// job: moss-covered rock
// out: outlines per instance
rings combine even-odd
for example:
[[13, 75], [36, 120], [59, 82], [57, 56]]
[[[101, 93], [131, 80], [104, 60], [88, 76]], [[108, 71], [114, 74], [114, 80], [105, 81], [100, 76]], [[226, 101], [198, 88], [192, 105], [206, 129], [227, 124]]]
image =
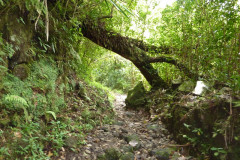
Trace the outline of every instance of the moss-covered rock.
[[17, 65], [14, 67], [13, 74], [14, 75], [20, 79], [22, 80], [26, 79], [29, 75], [30, 71], [30, 68], [25, 64], [21, 64]]
[[76, 148], [78, 146], [79, 138], [76, 136], [70, 136], [66, 138], [65, 141], [65, 145], [70, 148]]
[[121, 156], [120, 159], [121, 160], [134, 160], [134, 158], [135, 158], [133, 153], [131, 152], [127, 152]]
[[150, 151], [150, 153], [149, 154], [156, 157], [157, 159], [158, 160], [170, 160], [170, 157], [169, 159], [171, 152], [174, 150], [169, 148], [165, 148], [163, 149], [157, 149]]
[[194, 87], [195, 87], [195, 83], [192, 81], [184, 81], [178, 88], [179, 91], [185, 92], [189, 92], [193, 91]]
[[109, 149], [108, 148], [105, 152], [105, 154], [98, 157], [99, 160], [119, 160], [121, 155], [120, 152], [113, 148]]
[[129, 143], [131, 141], [136, 140], [134, 141], [139, 141], [139, 136], [135, 134], [130, 134], [132, 135], [127, 135], [124, 139]]
[[139, 82], [133, 89], [129, 91], [127, 97], [125, 101], [126, 105], [127, 108], [131, 108], [144, 107], [147, 102], [146, 97], [146, 93], [147, 93], [144, 87], [142, 82]]

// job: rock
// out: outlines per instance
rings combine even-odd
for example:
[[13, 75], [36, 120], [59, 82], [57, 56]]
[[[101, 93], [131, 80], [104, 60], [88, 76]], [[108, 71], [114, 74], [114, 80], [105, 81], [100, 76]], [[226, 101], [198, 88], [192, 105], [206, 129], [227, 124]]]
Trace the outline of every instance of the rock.
[[130, 118], [134, 116], [134, 113], [132, 112], [127, 111], [126, 110], [125, 115]]
[[152, 130], [156, 132], [161, 128], [156, 124], [150, 125], [152, 124], [148, 124], [147, 127], [148, 130]]
[[134, 160], [134, 158], [135, 158], [133, 153], [131, 152], [127, 152], [119, 158], [121, 159], [119, 160]]
[[127, 97], [125, 101], [127, 109], [128, 108], [135, 108], [145, 106], [146, 102], [147, 102], [145, 98], [144, 99], [146, 92], [146, 91], [144, 87], [142, 82], [139, 82], [133, 89], [129, 91]]
[[104, 131], [104, 132], [108, 132], [108, 128], [106, 127], [101, 127], [100, 129]]
[[135, 151], [141, 148], [141, 145], [139, 141], [135, 140], [131, 140], [129, 143], [130, 146], [133, 147], [134, 152]]
[[99, 160], [119, 160], [120, 156], [120, 152], [113, 148], [109, 149], [108, 148], [105, 152], [105, 154], [98, 157]]
[[128, 133], [128, 131], [126, 129], [122, 128], [121, 127], [121, 132], [124, 133]]
[[128, 135], [124, 137], [125, 141], [127, 141], [127, 143], [128, 143], [133, 140], [138, 141], [139, 141], [139, 139], [138, 135], [134, 134], [130, 135]]
[[114, 124], [119, 126], [123, 126], [124, 124], [124, 122], [122, 121], [115, 121]]
[[91, 154], [91, 151], [89, 150], [85, 150], [85, 153], [90, 154]]
[[134, 151], [133, 147], [132, 147], [128, 145], [127, 146], [123, 146], [122, 149], [124, 152], [134, 152]]
[[156, 160], [170, 160], [169, 157], [171, 153], [173, 150], [169, 148], [166, 148], [162, 149], [156, 149], [152, 151], [151, 150], [149, 154], [152, 156], [154, 156], [158, 159]]
[[179, 91], [186, 92], [192, 92], [193, 88], [194, 90], [195, 84], [193, 81], [184, 81], [178, 88]]
[[176, 79], [172, 80], [172, 87], [174, 90], [178, 88], [181, 84], [182, 83], [182, 79], [180, 78], [178, 79]]
[[70, 137], [72, 136], [68, 137], [65, 139], [65, 145], [70, 148], [76, 148], [78, 144], [78, 139], [79, 141], [78, 137], [74, 136]]
[[114, 132], [113, 135], [115, 137], [120, 137], [120, 134], [118, 132]]
[[30, 68], [25, 64], [18, 64], [20, 65], [16, 65], [13, 70], [13, 75], [17, 77], [22, 80], [26, 79], [29, 75], [30, 71]]
[[197, 81], [196, 87], [195, 88], [193, 92], [193, 93], [197, 95], [201, 95], [205, 93], [206, 93], [206, 91], [208, 88], [208, 86], [206, 85], [207, 84], [202, 81]]

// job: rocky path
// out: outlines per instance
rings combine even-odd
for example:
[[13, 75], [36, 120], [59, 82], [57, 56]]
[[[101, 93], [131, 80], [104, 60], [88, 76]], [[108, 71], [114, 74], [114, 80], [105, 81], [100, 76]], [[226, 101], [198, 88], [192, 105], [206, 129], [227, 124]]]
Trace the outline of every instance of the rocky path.
[[87, 144], [81, 148], [81, 152], [77, 154], [73, 155], [67, 155], [65, 159], [74, 160], [94, 160], [98, 159], [107, 160], [165, 160], [171, 159], [178, 160], [182, 160], [187, 159], [173, 149], [174, 141], [171, 141], [171, 136], [168, 135], [167, 130], [163, 127], [165, 126], [158, 121], [154, 122], [149, 121], [146, 115], [141, 112], [131, 111], [126, 111], [124, 101], [126, 97], [125, 95], [116, 95], [115, 106], [116, 117], [115, 122], [111, 125], [106, 125], [97, 127], [96, 129], [87, 136], [86, 141]]

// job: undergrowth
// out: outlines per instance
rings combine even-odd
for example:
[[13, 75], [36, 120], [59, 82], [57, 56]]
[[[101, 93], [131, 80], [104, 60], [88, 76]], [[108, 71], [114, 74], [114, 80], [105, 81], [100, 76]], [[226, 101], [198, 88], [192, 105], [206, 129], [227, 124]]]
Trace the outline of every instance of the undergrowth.
[[[98, 125], [101, 125], [105, 123], [112, 123], [113, 115], [113, 111], [108, 97], [112, 93], [106, 88], [96, 84], [86, 84], [77, 78], [71, 79], [76, 84], [81, 83], [85, 93], [85, 99], [81, 96], [75, 86], [69, 80], [67, 83], [61, 79], [61, 75], [62, 71], [58, 68], [56, 63], [50, 58], [43, 58], [29, 65], [30, 71], [28, 78], [21, 80], [10, 73], [8, 73], [2, 78], [3, 82], [0, 91], [0, 160], [7, 159], [29, 159], [34, 160], [45, 159], [49, 159], [60, 156], [60, 149], [64, 148], [68, 150], [78, 151], [78, 146], [85, 143], [84, 138], [85, 134]], [[113, 101], [113, 96], [109, 98]]]

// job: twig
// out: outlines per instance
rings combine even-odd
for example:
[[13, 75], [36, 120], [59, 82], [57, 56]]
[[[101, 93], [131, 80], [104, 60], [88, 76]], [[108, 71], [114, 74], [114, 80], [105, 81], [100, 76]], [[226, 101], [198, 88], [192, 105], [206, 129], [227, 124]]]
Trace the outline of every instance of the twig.
[[49, 38], [49, 18], [48, 11], [47, 0], [44, 0], [46, 9], [46, 32], [47, 42]]
[[165, 146], [168, 147], [184, 147], [191, 146], [191, 144], [189, 143], [188, 143], [181, 145], [179, 145], [175, 144], [177, 145], [171, 144], [160, 144], [163, 145], [165, 148]]
[[230, 95], [230, 115], [234, 114], [233, 113], [232, 108], [232, 97]]
[[70, 0], [67, 0], [65, 8], [64, 17], [65, 18], [66, 18], [66, 14], [67, 8], [69, 1]]
[[77, 6], [78, 2], [77, 0], [74, 10], [72, 18], [73, 16], [73, 19], [77, 10]]
[[227, 129], [225, 129], [224, 142], [225, 140], [225, 147], [228, 148], [227, 137]]
[[111, 9], [111, 11], [110, 15], [104, 16], [99, 17], [98, 20], [99, 21], [102, 19], [110, 18], [114, 17], [112, 16], [113, 12], [113, 11], [115, 7], [114, 4]]
[[37, 30], [37, 24], [41, 15], [41, 12], [38, 12], [38, 14], [39, 14], [35, 23], [35, 30]]

